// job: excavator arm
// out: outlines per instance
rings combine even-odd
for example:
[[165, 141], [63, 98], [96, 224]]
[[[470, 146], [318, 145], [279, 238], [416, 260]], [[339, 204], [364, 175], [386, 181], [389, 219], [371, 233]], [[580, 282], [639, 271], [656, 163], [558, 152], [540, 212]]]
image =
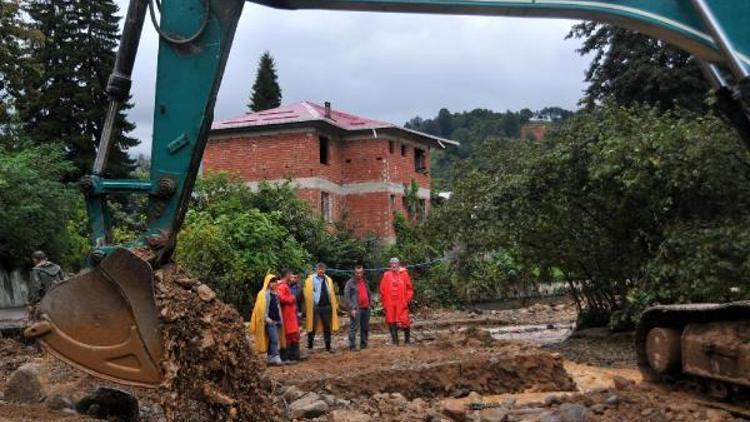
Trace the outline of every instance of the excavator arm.
[[[82, 181], [92, 234], [93, 249], [87, 263], [89, 269], [51, 289], [39, 305], [40, 320], [26, 330], [27, 335], [38, 339], [51, 353], [95, 375], [128, 384], [154, 386], [161, 382], [162, 336], [154, 292], [152, 269], [170, 260], [185, 215], [213, 118], [214, 104], [244, 1], [240, 0], [130, 0], [115, 66], [107, 88], [110, 104], [92, 174]], [[746, 123], [750, 120], [750, 3], [719, 0], [519, 0], [256, 0], [258, 4], [285, 9], [318, 9], [387, 12], [575, 18], [602, 21], [629, 28], [660, 38], [695, 55], [704, 63], [709, 77], [724, 93], [725, 109], [732, 111], [733, 119]], [[106, 169], [114, 128], [114, 117], [129, 96], [130, 80], [142, 29], [148, 15], [160, 35], [155, 96], [150, 178], [146, 180], [108, 179]], [[148, 227], [133, 244], [119, 246], [112, 244], [112, 220], [106, 198], [115, 192], [148, 195]], [[151, 251], [147, 261], [131, 252], [136, 248]]]

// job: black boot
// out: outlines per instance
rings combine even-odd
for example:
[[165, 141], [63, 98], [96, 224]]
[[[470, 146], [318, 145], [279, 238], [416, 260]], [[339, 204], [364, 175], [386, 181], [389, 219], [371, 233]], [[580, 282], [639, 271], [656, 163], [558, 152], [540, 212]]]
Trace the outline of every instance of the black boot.
[[292, 359], [295, 361], [299, 362], [303, 360], [304, 360], [301, 355], [300, 348], [300, 343], [296, 343], [292, 345]]
[[405, 336], [404, 344], [410, 344], [410, 328], [405, 328], [404, 331], [404, 338]]
[[397, 345], [399, 344], [398, 331], [397, 327], [393, 323], [389, 328], [392, 340], [392, 344]]
[[287, 349], [280, 349], [279, 352], [280, 357], [282, 361], [282, 362], [286, 362], [290, 360], [289, 357], [289, 350]]
[[331, 347], [331, 333], [329, 332], [324, 332], [324, 338], [325, 348], [327, 352], [333, 353], [333, 351]]
[[314, 332], [308, 332], [307, 337], [307, 347], [308, 349], [312, 349], [313, 347], [314, 336]]

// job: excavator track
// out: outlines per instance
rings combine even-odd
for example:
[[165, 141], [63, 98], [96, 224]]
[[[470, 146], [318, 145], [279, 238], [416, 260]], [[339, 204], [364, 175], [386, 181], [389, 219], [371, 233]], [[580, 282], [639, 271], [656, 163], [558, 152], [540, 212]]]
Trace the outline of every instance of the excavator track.
[[[713, 353], [713, 349], [720, 348], [714, 343], [723, 343], [721, 338], [716, 339], [717, 328], [725, 327], [729, 329], [750, 324], [750, 301], [741, 301], [724, 304], [692, 304], [656, 306], [648, 309], [643, 315], [636, 330], [636, 350], [638, 367], [645, 380], [669, 386], [675, 389], [697, 393], [704, 397], [708, 396], [718, 401], [702, 401], [704, 404], [719, 408], [734, 414], [750, 418], [750, 374], [743, 373], [736, 377], [729, 377], [721, 371], [726, 367], [727, 355], [737, 360], [741, 353], [736, 350], [747, 346], [743, 344], [735, 344], [735, 350], [720, 350], [715, 361], [711, 360], [706, 365], [713, 370], [704, 371], [687, 361], [695, 356], [695, 348], [700, 353]], [[676, 352], [679, 365], [655, 362], [653, 356], [649, 359], [649, 347], [654, 348], [649, 343], [649, 333], [655, 329], [661, 334], [676, 333], [678, 341], [682, 338], [681, 346]], [[686, 337], [681, 334], [695, 332], [702, 327], [708, 327], [715, 330], [709, 335], [701, 335], [701, 343], [696, 346], [683, 344]], [[663, 354], [669, 355], [670, 351], [665, 348]]]

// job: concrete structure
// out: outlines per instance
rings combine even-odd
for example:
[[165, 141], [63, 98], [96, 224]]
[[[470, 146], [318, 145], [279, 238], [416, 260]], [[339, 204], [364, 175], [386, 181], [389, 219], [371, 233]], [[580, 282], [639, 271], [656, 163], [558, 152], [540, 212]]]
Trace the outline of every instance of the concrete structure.
[[203, 172], [223, 171], [236, 172], [253, 188], [263, 181], [280, 182], [291, 179], [296, 187], [300, 198], [306, 201], [330, 223], [342, 220], [359, 235], [374, 233], [391, 240], [395, 237], [392, 225], [394, 212], [406, 213], [404, 201], [405, 189], [414, 180], [419, 187], [418, 195], [426, 212], [430, 206], [430, 158], [432, 150], [458, 144], [452, 141], [404, 128], [388, 123], [364, 118], [333, 110], [328, 102], [323, 106], [308, 102], [299, 102], [214, 123], [203, 158]]

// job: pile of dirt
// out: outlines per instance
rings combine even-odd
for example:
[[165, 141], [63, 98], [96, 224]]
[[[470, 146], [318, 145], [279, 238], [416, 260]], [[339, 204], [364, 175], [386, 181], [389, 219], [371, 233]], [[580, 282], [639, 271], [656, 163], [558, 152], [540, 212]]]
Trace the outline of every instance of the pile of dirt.
[[235, 309], [219, 301], [209, 287], [196, 280], [176, 265], [168, 265], [154, 272], [157, 302], [162, 320], [165, 346], [165, 361], [161, 362], [165, 375], [165, 383], [160, 389], [161, 396], [160, 401], [167, 419], [184, 421], [221, 420], [273, 420], [279, 415], [279, 409], [272, 399], [272, 382], [264, 375], [265, 365], [252, 353], [245, 331], [242, 319]]
[[484, 394], [493, 394], [528, 391], [575, 391], [576, 385], [564, 369], [561, 356], [544, 351], [533, 345], [519, 342], [496, 341], [482, 334], [482, 330], [472, 330], [467, 333], [447, 333], [412, 346], [386, 346], [384, 338], [373, 338], [369, 348], [358, 352], [316, 353], [306, 361], [296, 365], [270, 368], [269, 373], [281, 383], [292, 381], [296, 386], [306, 391], [325, 392], [349, 399], [381, 393], [398, 393], [409, 399], [448, 397], [474, 391]]

